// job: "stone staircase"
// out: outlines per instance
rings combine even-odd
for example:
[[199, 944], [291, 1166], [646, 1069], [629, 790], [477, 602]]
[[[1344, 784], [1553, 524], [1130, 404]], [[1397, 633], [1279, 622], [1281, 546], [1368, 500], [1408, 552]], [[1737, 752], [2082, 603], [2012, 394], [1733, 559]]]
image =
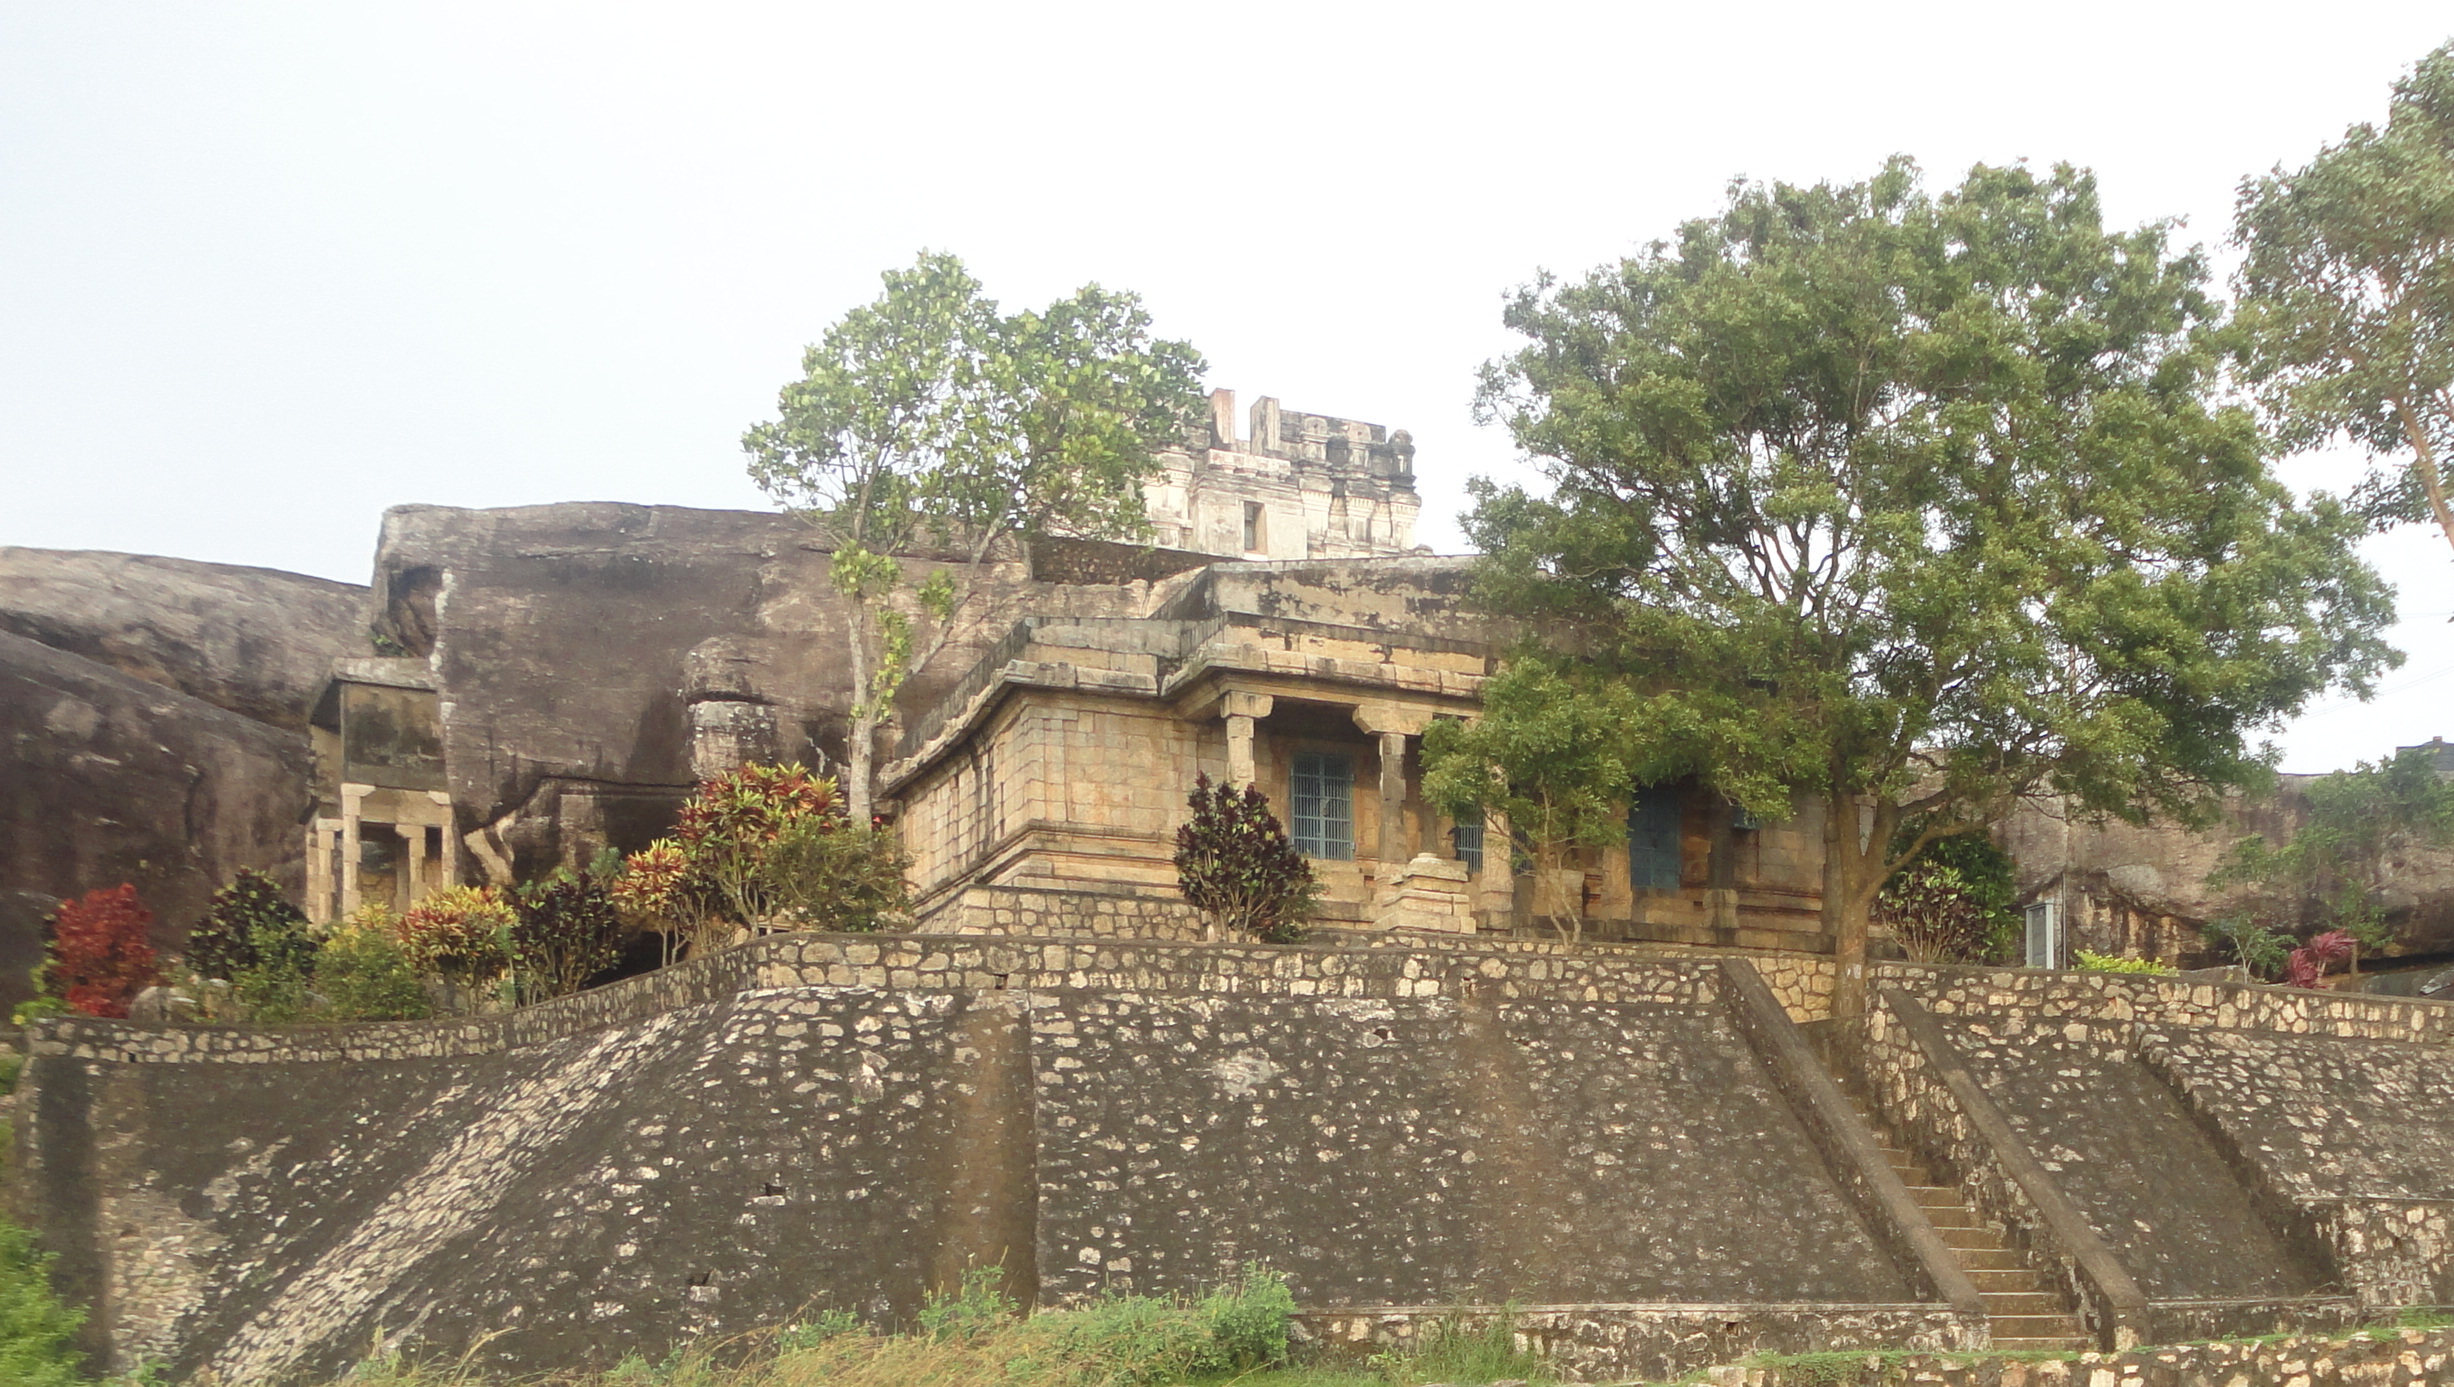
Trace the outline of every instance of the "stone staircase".
[[1990, 1320], [1992, 1349], [2007, 1351], [2033, 1350], [2080, 1351], [2094, 1346], [2062, 1297], [1996, 1230], [1983, 1224], [1957, 1187], [1944, 1185], [1896, 1143], [1863, 1096], [1844, 1090], [1889, 1161], [1981, 1295]]

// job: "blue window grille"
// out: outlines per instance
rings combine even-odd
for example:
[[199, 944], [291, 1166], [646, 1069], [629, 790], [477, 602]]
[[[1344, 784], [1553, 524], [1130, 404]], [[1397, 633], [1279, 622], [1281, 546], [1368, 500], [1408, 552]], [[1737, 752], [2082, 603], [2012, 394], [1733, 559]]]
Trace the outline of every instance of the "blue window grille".
[[1458, 821], [1450, 832], [1458, 860], [1467, 867], [1470, 874], [1481, 874], [1484, 864], [1484, 845], [1485, 825], [1483, 819], [1478, 816], [1470, 819]]
[[1637, 890], [1677, 890], [1680, 885], [1680, 831], [1683, 812], [1682, 797], [1676, 788], [1658, 786], [1641, 788], [1632, 799], [1628, 815], [1628, 844], [1630, 885]]
[[1353, 859], [1353, 762], [1349, 756], [1305, 751], [1294, 757], [1291, 776], [1292, 838], [1295, 848], [1309, 857], [1331, 860]]

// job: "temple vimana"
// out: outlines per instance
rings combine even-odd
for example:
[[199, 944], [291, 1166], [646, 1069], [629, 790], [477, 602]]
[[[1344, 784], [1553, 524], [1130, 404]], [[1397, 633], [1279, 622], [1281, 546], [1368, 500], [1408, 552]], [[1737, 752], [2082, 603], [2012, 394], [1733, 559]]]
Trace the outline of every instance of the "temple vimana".
[[[1697, 783], [1631, 786], [1625, 838], [1541, 882], [1502, 824], [1449, 819], [1422, 796], [1421, 737], [1435, 719], [1469, 718], [1515, 633], [1474, 608], [1469, 562], [1422, 549], [1409, 434], [1222, 392], [1146, 490], [1151, 543], [1039, 540], [991, 555], [976, 615], [905, 687], [881, 749], [883, 807], [910, 858], [911, 915], [886, 934], [778, 933], [518, 1010], [433, 1021], [265, 1028], [59, 1016], [28, 1030], [10, 1195], [80, 1302], [98, 1362], [238, 1385], [338, 1373], [377, 1344], [514, 1375], [646, 1357], [835, 1309], [894, 1324], [968, 1269], [992, 1267], [1022, 1304], [1060, 1307], [1107, 1291], [1193, 1295], [1256, 1263], [1287, 1276], [1304, 1353], [1356, 1357], [1457, 1320], [1502, 1316], [1570, 1381], [1669, 1380], [1773, 1352], [2006, 1349], [2110, 1354], [2087, 1382], [2179, 1381], [2189, 1341], [2349, 1329], [2454, 1304], [2454, 1000], [2262, 986], [2219, 971], [2198, 929], [2222, 904], [2208, 880], [2227, 835], [2090, 823], [2041, 805], [2000, 826], [2028, 926], [2025, 967], [1877, 962], [1865, 1015], [1834, 1016], [1817, 809], [1753, 819]], [[405, 504], [383, 515], [368, 586], [165, 557], [0, 549], [0, 977], [16, 1000], [59, 899], [125, 881], [141, 889], [167, 950], [240, 867], [265, 871], [318, 923], [466, 884], [513, 884], [661, 837], [699, 781], [750, 762], [845, 763], [844, 612], [815, 531], [787, 515], [576, 502], [486, 511]], [[1206, 940], [1175, 879], [1175, 836], [1198, 776], [1261, 788], [1325, 888], [1318, 916], [1296, 944]], [[2397, 955], [2454, 960], [2454, 863], [2415, 856], [2396, 888]], [[2412, 1329], [2363, 1381], [2454, 1381], [2444, 1337]], [[2154, 957], [2193, 971], [2135, 976], [2068, 969], [2076, 949]], [[1588, 929], [1563, 940], [1535, 914], [1539, 891], [1576, 894]], [[2232, 834], [2290, 818], [2293, 780], [2273, 800], [2236, 806]]]

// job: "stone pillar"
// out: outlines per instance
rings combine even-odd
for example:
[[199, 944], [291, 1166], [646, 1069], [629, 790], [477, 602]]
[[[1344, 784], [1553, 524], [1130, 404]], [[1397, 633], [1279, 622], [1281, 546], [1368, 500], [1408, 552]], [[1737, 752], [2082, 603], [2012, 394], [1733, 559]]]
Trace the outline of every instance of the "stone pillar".
[[1405, 809], [1410, 796], [1405, 767], [1407, 737], [1403, 732], [1381, 731], [1376, 738], [1379, 750], [1380, 836], [1378, 856], [1386, 871], [1393, 872], [1416, 855], [1406, 830]]
[[326, 923], [331, 887], [329, 878], [331, 862], [329, 838], [325, 820], [316, 819], [304, 830], [305, 846], [305, 913], [310, 923]]
[[1227, 724], [1229, 783], [1239, 789], [1256, 784], [1258, 771], [1256, 752], [1257, 722], [1271, 713], [1275, 700], [1269, 695], [1230, 691], [1222, 697], [1220, 711]]
[[402, 842], [400, 863], [395, 874], [395, 910], [404, 914], [422, 895], [422, 878], [425, 860], [425, 827], [420, 824], [396, 824], [392, 826]]
[[360, 908], [359, 874], [361, 847], [361, 818], [363, 799], [369, 787], [345, 784], [341, 787], [340, 856], [340, 912], [345, 916]]
[[441, 833], [442, 861], [441, 885], [447, 888], [459, 886], [462, 882], [459, 852], [461, 846], [459, 835], [455, 832], [456, 818], [452, 811], [450, 794], [444, 791], [431, 791], [428, 796], [440, 807], [443, 816]]

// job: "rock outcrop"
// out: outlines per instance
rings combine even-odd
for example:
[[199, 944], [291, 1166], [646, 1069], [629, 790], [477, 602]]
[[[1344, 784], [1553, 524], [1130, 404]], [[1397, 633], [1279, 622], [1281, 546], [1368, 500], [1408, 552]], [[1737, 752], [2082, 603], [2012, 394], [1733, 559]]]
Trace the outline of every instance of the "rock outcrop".
[[[2217, 823], [2201, 830], [2167, 822], [2135, 825], [2028, 806], [2001, 827], [2002, 840], [2014, 859], [2019, 900], [2055, 897], [2063, 903], [2071, 947], [2204, 966], [2233, 961], [2206, 938], [2199, 927], [2242, 903], [2243, 892], [2211, 888], [2208, 879], [2237, 842], [2254, 834], [2278, 844], [2288, 840], [2306, 814], [2306, 786], [2319, 777], [2285, 774], [2266, 795], [2234, 797]], [[2454, 953], [2454, 850], [2422, 848], [2391, 862], [2388, 881], [2378, 901], [2396, 938], [2394, 955], [2425, 956]]]
[[88, 659], [275, 727], [303, 732], [310, 702], [335, 657], [370, 654], [365, 628], [365, 587], [276, 570], [109, 552], [0, 547], [0, 629]]
[[[632, 850], [665, 829], [676, 805], [703, 773], [750, 756], [840, 761], [852, 680], [845, 655], [847, 606], [827, 581], [828, 549], [804, 522], [771, 513], [605, 503], [572, 503], [486, 510], [404, 505], [386, 513], [374, 574], [374, 631], [388, 644], [431, 661], [440, 697], [449, 790], [482, 861], [523, 875], [585, 858], [601, 842]], [[1045, 561], [1018, 552], [977, 575], [980, 595], [958, 640], [906, 684], [905, 706], [928, 707], [1023, 616], [1053, 612], [1092, 617], [1142, 614], [1154, 590], [1210, 559], [1133, 547], [1075, 542]], [[916, 575], [942, 560], [909, 558]]]
[[29, 996], [27, 970], [39, 959], [41, 918], [62, 897], [130, 881], [156, 913], [156, 943], [175, 946], [215, 890], [243, 866], [264, 869], [297, 889], [310, 768], [305, 737], [21, 636], [0, 632], [0, 1005]]

